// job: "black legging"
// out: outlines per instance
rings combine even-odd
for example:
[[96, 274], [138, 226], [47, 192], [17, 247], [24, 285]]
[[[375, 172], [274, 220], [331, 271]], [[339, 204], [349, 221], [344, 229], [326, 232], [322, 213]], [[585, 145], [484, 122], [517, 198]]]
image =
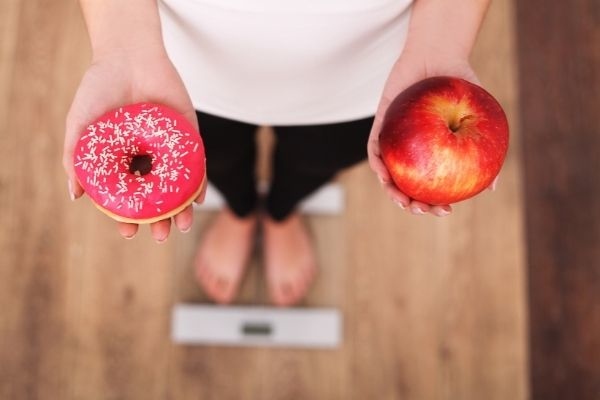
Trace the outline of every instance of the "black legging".
[[[272, 181], [263, 208], [273, 219], [281, 221], [291, 213], [300, 201], [334, 177], [339, 171], [366, 159], [368, 135], [373, 121], [372, 117], [354, 121], [339, 123], [318, 125], [274, 126], [276, 142], [273, 154]], [[197, 112], [202, 137], [206, 148], [207, 168], [208, 178], [224, 197], [228, 205], [237, 216], [244, 217], [253, 212], [258, 206], [255, 171], [256, 151], [255, 138], [258, 126], [227, 119], [201, 112]]]

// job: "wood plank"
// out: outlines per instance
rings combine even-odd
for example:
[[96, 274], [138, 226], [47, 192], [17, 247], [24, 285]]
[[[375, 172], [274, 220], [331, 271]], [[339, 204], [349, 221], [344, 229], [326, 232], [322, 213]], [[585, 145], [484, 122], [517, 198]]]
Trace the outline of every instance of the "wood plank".
[[114, 225], [85, 199], [73, 204], [68, 199], [61, 158], [65, 116], [79, 79], [90, 58], [86, 35], [77, 2], [32, 1], [19, 3], [18, 12], [13, 12], [17, 29], [10, 37], [16, 44], [3, 40], [3, 54], [12, 54], [9, 90], [2, 92], [2, 103], [8, 106], [2, 128], [1, 206], [3, 229], [0, 237], [3, 253], [0, 275], [0, 299], [4, 307], [0, 319], [0, 398], [25, 399], [164, 398], [167, 363], [164, 359], [168, 345], [168, 322], [172, 273], [165, 258], [170, 252], [168, 247], [160, 248], [141, 238], [127, 243], [117, 236]]
[[69, 236], [68, 228], [60, 220], [66, 203], [54, 200], [64, 198], [64, 179], [60, 179], [60, 187], [56, 182], [62, 171], [55, 157], [59, 148], [55, 133], [55, 117], [64, 115], [59, 105], [48, 100], [52, 94], [52, 65], [58, 61], [56, 53], [63, 27], [44, 18], [50, 9], [60, 14], [68, 8], [67, 4], [8, 1], [0, 5], [2, 64], [0, 68], [0, 211], [2, 226], [0, 245], [2, 256], [0, 263], [0, 302], [3, 306], [0, 315], [0, 398], [39, 399], [64, 398], [68, 382], [68, 364], [64, 361], [69, 345], [69, 322], [67, 290], [70, 276], [64, 261], [67, 256], [63, 239]]
[[525, 181], [529, 258], [531, 369], [532, 399], [600, 399], [600, 178], [600, 122], [598, 118], [600, 107], [600, 6], [597, 0], [578, 0], [567, 2], [532, 1], [517, 2], [519, 65], [521, 88], [521, 122], [525, 155]]

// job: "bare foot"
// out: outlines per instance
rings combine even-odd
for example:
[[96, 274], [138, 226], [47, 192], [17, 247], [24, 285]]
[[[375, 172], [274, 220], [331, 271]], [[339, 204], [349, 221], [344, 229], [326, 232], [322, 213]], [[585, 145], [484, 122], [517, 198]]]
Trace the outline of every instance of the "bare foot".
[[254, 214], [245, 218], [239, 218], [228, 209], [223, 209], [208, 228], [202, 239], [197, 252], [195, 262], [196, 277], [201, 286], [209, 297], [219, 303], [224, 304], [229, 303], [235, 298], [253, 246], [256, 222], [257, 218]]
[[263, 218], [264, 238], [263, 242], [267, 284], [271, 299], [276, 306], [287, 306], [295, 304], [304, 298], [310, 287], [316, 275], [316, 259], [312, 242], [306, 227], [298, 214], [294, 213], [281, 223], [267, 217]]

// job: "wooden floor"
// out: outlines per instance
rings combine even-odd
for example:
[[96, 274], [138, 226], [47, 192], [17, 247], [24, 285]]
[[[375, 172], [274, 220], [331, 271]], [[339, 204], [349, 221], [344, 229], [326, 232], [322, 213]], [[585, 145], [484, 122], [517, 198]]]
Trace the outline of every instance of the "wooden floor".
[[[194, 247], [211, 215], [202, 215], [189, 235], [174, 234], [164, 246], [155, 245], [145, 233], [130, 241], [121, 240], [110, 220], [96, 211], [86, 199], [70, 203], [60, 161], [65, 113], [91, 53], [76, 1], [4, 0], [0, 1], [0, 359], [0, 399], [8, 399], [416, 399], [526, 399], [528, 391], [525, 300], [523, 217], [517, 123], [517, 99], [512, 1], [494, 1], [472, 60], [483, 83], [506, 108], [512, 127], [512, 147], [497, 190], [456, 206], [453, 216], [443, 219], [405, 215], [383, 196], [366, 164], [353, 169], [340, 178], [347, 191], [348, 209], [342, 217], [312, 217], [307, 219], [318, 243], [321, 276], [305, 305], [339, 306], [345, 317], [344, 343], [338, 350], [320, 351], [186, 347], [174, 346], [169, 339], [170, 308], [177, 301], [203, 300], [193, 282], [190, 265]], [[266, 303], [258, 255], [244, 285], [241, 303]]]

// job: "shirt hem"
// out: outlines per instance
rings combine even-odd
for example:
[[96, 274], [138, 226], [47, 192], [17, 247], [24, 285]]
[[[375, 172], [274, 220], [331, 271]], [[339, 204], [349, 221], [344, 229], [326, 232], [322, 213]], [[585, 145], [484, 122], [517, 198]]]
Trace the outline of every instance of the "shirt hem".
[[221, 109], [210, 107], [205, 104], [201, 104], [192, 100], [192, 104], [197, 111], [236, 121], [261, 126], [293, 126], [312, 125], [331, 124], [349, 122], [369, 118], [374, 116], [376, 110], [371, 110], [363, 112], [347, 113], [329, 117], [324, 116], [320, 117], [300, 117], [280, 118], [264, 117], [248, 115], [243, 115], [239, 113], [225, 111]]

